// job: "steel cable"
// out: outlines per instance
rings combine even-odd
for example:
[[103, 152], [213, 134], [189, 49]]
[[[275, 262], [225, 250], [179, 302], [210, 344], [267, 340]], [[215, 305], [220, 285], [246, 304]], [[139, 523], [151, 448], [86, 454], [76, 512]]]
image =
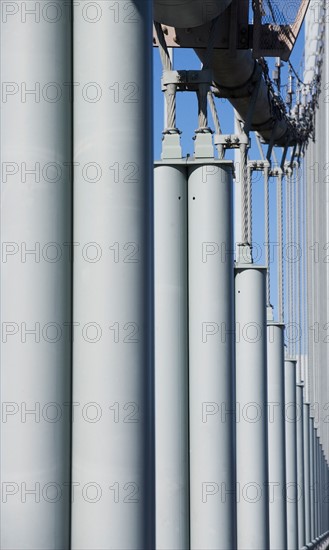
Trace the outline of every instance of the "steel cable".
[[266, 276], [266, 303], [268, 307], [271, 305], [270, 298], [270, 243], [270, 205], [269, 182], [269, 166], [265, 164], [264, 171], [264, 186], [265, 208], [265, 264], [267, 269]]
[[278, 247], [278, 314], [279, 322], [284, 323], [284, 282], [283, 259], [283, 237], [284, 239], [283, 230], [283, 173], [280, 167], [278, 172], [277, 191], [277, 225]]
[[[177, 132], [176, 123], [176, 84], [167, 84], [165, 92], [165, 97], [167, 108], [167, 119], [166, 124], [165, 133], [172, 132]], [[159, 51], [163, 69], [165, 71], [172, 71], [172, 63], [166, 42], [161, 24], [155, 21], [154, 24], [159, 44]]]

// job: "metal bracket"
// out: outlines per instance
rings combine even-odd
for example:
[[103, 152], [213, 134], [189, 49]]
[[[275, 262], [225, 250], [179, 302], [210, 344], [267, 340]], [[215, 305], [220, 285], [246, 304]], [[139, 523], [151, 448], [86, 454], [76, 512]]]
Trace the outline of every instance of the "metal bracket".
[[276, 166], [271, 169], [269, 173], [269, 176], [274, 177], [278, 177], [283, 174], [283, 171], [281, 167], [280, 166]]
[[[209, 69], [202, 69], [200, 70], [164, 70], [161, 82], [162, 91], [166, 92], [170, 86], [175, 88], [176, 92], [192, 91], [197, 93], [200, 89], [204, 91], [205, 87], [210, 89], [212, 78], [212, 71]], [[214, 149], [212, 137], [212, 131], [208, 128], [203, 128], [196, 131], [195, 140], [194, 156], [199, 159], [210, 158], [214, 158]], [[166, 132], [164, 137], [162, 151], [162, 159], [177, 159], [182, 158], [182, 152], [180, 144], [179, 135], [175, 134], [171, 134]]]
[[290, 162], [285, 162], [283, 167], [282, 170], [284, 175], [291, 175], [293, 171], [293, 168], [291, 166], [291, 162], [289, 161]]
[[183, 92], [184, 91], [190, 91], [197, 92], [200, 84], [206, 84], [210, 86], [212, 82], [212, 71], [209, 69], [204, 69], [200, 70], [177, 70], [171, 71], [165, 70], [162, 77], [161, 81], [162, 91], [166, 91], [168, 85], [172, 84], [177, 86], [177, 91]]
[[266, 168], [270, 169], [270, 165], [271, 166], [269, 161], [265, 159], [260, 159], [262, 160], [254, 160], [248, 161], [247, 165], [251, 170], [252, 171], [264, 171]]
[[[210, 89], [212, 78], [212, 71], [209, 69], [202, 69], [200, 70], [164, 71], [162, 79], [162, 90], [165, 91], [169, 85], [175, 85], [177, 91], [191, 91], [197, 93], [200, 89], [203, 90], [205, 86]], [[195, 143], [194, 152], [194, 157], [198, 159], [214, 158], [214, 149], [211, 130], [207, 128], [206, 129], [198, 130], [194, 138]], [[168, 152], [163, 151], [163, 155], [166, 154], [171, 155], [171, 158], [182, 158], [177, 156], [173, 157], [173, 154], [178, 155], [180, 154], [176, 143], [169, 142]], [[162, 158], [170, 158], [163, 156]]]
[[176, 159], [182, 159], [182, 149], [180, 141], [180, 137], [179, 133], [165, 133], [163, 137], [162, 147], [161, 160]]
[[251, 144], [250, 139], [246, 134], [243, 133], [239, 134], [214, 134], [214, 144], [217, 146], [223, 147], [223, 149], [238, 149], [242, 145], [246, 145], [249, 149]]
[[211, 132], [204, 133], [198, 132], [193, 139], [195, 140], [194, 157], [198, 159], [201, 158], [214, 158], [214, 150], [212, 136]]
[[241, 145], [245, 145], [249, 149], [251, 145], [250, 140], [246, 134], [243, 133], [239, 134], [214, 134], [214, 145], [216, 146], [219, 159], [223, 158], [227, 149], [240, 149]]
[[238, 243], [237, 246], [237, 253], [236, 264], [240, 265], [241, 264], [253, 264], [252, 253], [252, 245], [247, 243]]
[[266, 309], [267, 317], [267, 322], [273, 322], [274, 320], [274, 310], [272, 305], [268, 305]]

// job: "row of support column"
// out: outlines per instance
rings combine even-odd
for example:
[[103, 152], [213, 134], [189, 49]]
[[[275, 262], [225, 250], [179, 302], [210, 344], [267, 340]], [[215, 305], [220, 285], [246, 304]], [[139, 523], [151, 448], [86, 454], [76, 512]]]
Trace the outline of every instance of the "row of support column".
[[[74, 3], [74, 45], [72, 15], [53, 21], [48, 12], [36, 21], [21, 14], [26, 2], [13, 3], [1, 19], [1, 76], [5, 83], [1, 127], [2, 134], [1, 231], [3, 261], [1, 265], [1, 392], [3, 421], [1, 425], [1, 547], [42, 550], [69, 549], [225, 549], [254, 550], [295, 548], [302, 543], [304, 528], [297, 521], [304, 509], [282, 497], [289, 478], [296, 485], [307, 465], [310, 489], [305, 500], [305, 530], [313, 541], [328, 529], [328, 509], [323, 495], [329, 472], [306, 404], [303, 430], [278, 414], [272, 427], [268, 400], [273, 399], [281, 413], [284, 399], [296, 404], [295, 360], [283, 360], [283, 327], [266, 322], [265, 269], [248, 263], [234, 266], [232, 187], [232, 163], [207, 161], [158, 165], [155, 170], [155, 203], [153, 223], [151, 84], [151, 43], [143, 38], [151, 35], [152, 17], [151, 2], [136, 0], [122, 4], [103, 1], [101, 15], [84, 11], [80, 2]], [[304, 461], [296, 460], [297, 449], [304, 454]], [[283, 394], [283, 376], [290, 377]], [[153, 264], [155, 268], [155, 294], [153, 290]], [[76, 97], [72, 107], [72, 84]]]
[[[110, 500], [87, 492], [81, 500], [77, 495], [72, 504], [72, 548], [86, 548], [97, 543], [98, 547], [134, 548], [145, 547], [167, 549], [296, 549], [327, 531], [328, 506], [324, 497], [328, 470], [307, 404], [303, 403], [302, 384], [293, 358], [284, 358], [283, 325], [266, 320], [265, 269], [251, 264], [233, 266], [232, 163], [207, 160], [207, 164], [182, 161], [172, 164], [159, 163], [155, 169], [155, 382], [156, 514], [153, 522], [145, 491], [152, 493], [152, 461], [147, 462], [147, 432], [153, 433], [145, 420], [152, 393], [144, 394], [150, 382], [142, 379], [151, 372], [140, 370], [132, 377], [122, 370], [111, 377], [112, 383], [106, 388], [103, 384], [117, 364], [136, 366], [136, 351], [123, 347], [104, 372], [102, 357], [109, 357], [111, 347], [94, 347], [91, 355], [86, 342], [78, 344], [80, 370], [75, 375], [75, 403], [87, 402], [106, 409], [108, 391], [124, 397], [125, 430], [119, 429], [119, 416], [112, 427], [108, 424], [109, 441], [103, 441], [104, 425], [76, 420], [73, 432], [73, 488], [83, 484], [94, 491], [106, 486], [109, 471], [118, 471], [118, 480], [109, 487], [115, 504], [123, 504], [112, 509]], [[99, 315], [106, 291], [111, 293], [104, 302], [118, 305], [118, 316], [122, 310], [115, 291], [131, 279], [125, 265], [118, 273], [118, 282], [113, 290], [103, 278], [103, 270], [92, 267], [95, 286], [89, 308], [96, 304]], [[12, 547], [18, 536], [8, 522], [4, 548]], [[88, 270], [78, 263], [78, 273], [86, 273], [75, 287], [77, 294], [88, 281]], [[43, 533], [31, 532], [37, 549], [51, 527], [45, 523]], [[137, 308], [130, 318], [135, 319], [139, 309], [135, 302], [139, 289], [126, 306]], [[63, 514], [54, 532], [60, 533], [69, 515]], [[90, 194], [89, 204], [96, 200], [98, 215], [102, 212], [102, 204]], [[88, 481], [91, 472], [95, 472], [97, 481]], [[92, 360], [95, 367], [90, 373], [87, 367]], [[10, 519], [13, 511], [2, 506]], [[80, 318], [87, 322], [87, 317], [80, 312]], [[113, 520], [105, 519], [110, 510]], [[141, 318], [140, 327], [148, 327]], [[114, 223], [115, 212], [109, 222]]]
[[236, 548], [235, 506], [234, 431], [234, 293], [232, 182], [232, 162], [215, 162], [205, 165], [182, 160], [170, 165], [158, 163], [155, 168], [155, 336], [156, 450], [156, 547], [160, 549], [211, 548]]
[[[163, 549], [244, 549], [298, 550], [327, 531], [328, 504], [322, 499], [328, 472], [310, 414], [310, 405], [304, 402], [302, 380], [298, 362], [284, 352], [284, 325], [267, 318], [265, 287], [267, 269], [251, 264], [234, 265], [232, 233], [232, 181], [230, 163], [207, 160], [203, 165], [196, 161], [177, 160], [157, 163], [155, 167], [155, 258], [156, 440], [156, 549]], [[313, 542], [312, 549], [324, 544], [324, 539]]]

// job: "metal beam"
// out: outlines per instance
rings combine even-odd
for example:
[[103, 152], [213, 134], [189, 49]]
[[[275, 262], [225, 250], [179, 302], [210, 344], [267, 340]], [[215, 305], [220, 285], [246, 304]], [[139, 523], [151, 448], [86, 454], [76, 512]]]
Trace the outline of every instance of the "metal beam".
[[196, 27], [214, 19], [225, 10], [227, 6], [229, 6], [232, 0], [207, 0], [205, 3], [204, 0], [174, 0], [153, 0], [154, 8], [154, 17], [155, 21], [168, 25], [184, 28]]

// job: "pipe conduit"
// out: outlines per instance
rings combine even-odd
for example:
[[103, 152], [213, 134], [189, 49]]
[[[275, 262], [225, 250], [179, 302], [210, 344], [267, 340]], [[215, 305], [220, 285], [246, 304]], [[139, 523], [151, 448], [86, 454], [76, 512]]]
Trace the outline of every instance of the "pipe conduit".
[[[253, 90], [257, 80], [256, 62], [252, 55], [252, 50], [237, 50], [233, 51], [216, 49], [213, 53], [211, 65], [215, 85], [229, 100], [239, 115], [242, 122], [246, 120]], [[154, 0], [154, 19], [160, 23], [180, 28], [195, 27], [203, 25], [221, 14], [230, 4], [232, 0]], [[280, 113], [273, 110], [272, 103], [272, 98], [263, 76], [262, 76], [252, 120], [251, 130], [258, 132], [262, 139], [268, 143], [273, 136], [275, 145], [285, 145], [289, 139], [292, 128], [284, 117], [280, 117]], [[202, 62], [206, 61], [206, 49], [195, 49], [196, 53]]]

